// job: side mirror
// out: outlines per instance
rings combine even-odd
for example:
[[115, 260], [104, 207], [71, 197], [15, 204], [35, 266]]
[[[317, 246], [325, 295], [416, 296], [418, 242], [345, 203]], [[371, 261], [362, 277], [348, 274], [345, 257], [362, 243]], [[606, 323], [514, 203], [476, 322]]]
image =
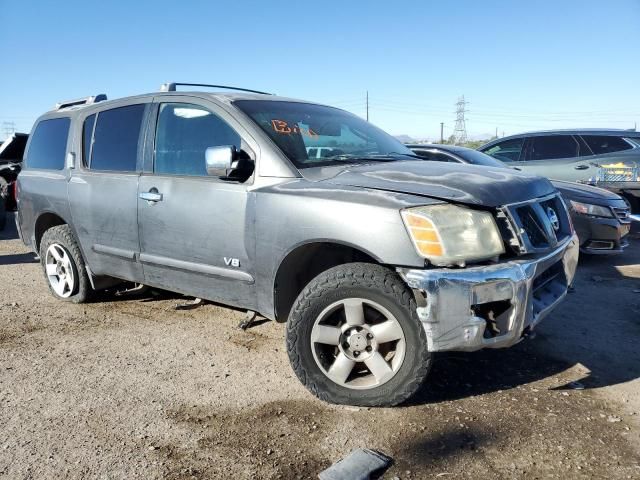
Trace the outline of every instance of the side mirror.
[[208, 175], [219, 177], [227, 176], [232, 167], [232, 163], [236, 160], [237, 154], [235, 146], [231, 145], [225, 146], [208, 147], [205, 152], [206, 170]]

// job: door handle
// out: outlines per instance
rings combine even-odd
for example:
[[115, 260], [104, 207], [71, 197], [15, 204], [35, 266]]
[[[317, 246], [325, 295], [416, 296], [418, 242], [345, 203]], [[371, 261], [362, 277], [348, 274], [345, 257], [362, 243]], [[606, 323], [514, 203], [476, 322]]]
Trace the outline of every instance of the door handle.
[[585, 170], [589, 168], [589, 166], [587, 165], [582, 164], [574, 167], [577, 170]]
[[155, 203], [163, 200], [163, 196], [156, 188], [152, 188], [149, 192], [143, 192], [139, 193], [139, 198], [146, 201]]

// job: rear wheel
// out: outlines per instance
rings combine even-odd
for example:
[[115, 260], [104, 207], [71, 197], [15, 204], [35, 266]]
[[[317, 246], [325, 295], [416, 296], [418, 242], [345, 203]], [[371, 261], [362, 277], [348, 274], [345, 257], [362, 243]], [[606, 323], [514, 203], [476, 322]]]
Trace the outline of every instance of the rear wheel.
[[303, 384], [320, 399], [334, 403], [367, 406], [391, 406], [405, 401], [418, 390], [428, 375], [431, 363], [431, 355], [427, 349], [426, 335], [415, 313], [416, 306], [412, 293], [396, 273], [379, 265], [356, 263], [335, 267], [319, 275], [300, 294], [292, 310], [287, 327], [287, 348], [292, 367]]
[[87, 301], [92, 291], [82, 255], [69, 226], [65, 225], [60, 225], [51, 228], [44, 233], [40, 246], [40, 254], [41, 264], [51, 293], [60, 300], [76, 303], [82, 303]]

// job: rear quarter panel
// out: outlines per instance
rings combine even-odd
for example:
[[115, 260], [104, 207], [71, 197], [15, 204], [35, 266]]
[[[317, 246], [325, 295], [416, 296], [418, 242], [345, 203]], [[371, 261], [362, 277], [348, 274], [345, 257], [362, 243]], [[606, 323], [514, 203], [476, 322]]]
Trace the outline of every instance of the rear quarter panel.
[[19, 225], [24, 243], [37, 253], [35, 239], [35, 227], [38, 217], [45, 213], [52, 213], [60, 217], [67, 223], [71, 221], [67, 193], [67, 171], [37, 170], [26, 169], [22, 171], [18, 177], [18, 193]]

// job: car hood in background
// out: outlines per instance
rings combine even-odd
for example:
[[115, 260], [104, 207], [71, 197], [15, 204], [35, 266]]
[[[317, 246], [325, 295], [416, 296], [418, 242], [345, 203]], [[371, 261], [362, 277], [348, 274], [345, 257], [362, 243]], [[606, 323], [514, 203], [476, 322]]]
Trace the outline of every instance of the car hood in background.
[[563, 198], [571, 200], [590, 201], [591, 203], [608, 205], [614, 202], [624, 201], [621, 196], [607, 190], [588, 185], [564, 181], [552, 180], [551, 182], [561, 193]]
[[553, 193], [555, 189], [547, 179], [522, 173], [509, 169], [430, 161], [397, 161], [393, 162], [382, 162], [360, 166], [350, 166], [337, 174], [329, 176], [329, 171], [336, 172], [335, 167], [303, 170], [303, 174], [309, 179], [322, 180], [335, 185], [350, 186], [412, 194], [465, 204], [495, 207], [507, 204], [521, 202]]

